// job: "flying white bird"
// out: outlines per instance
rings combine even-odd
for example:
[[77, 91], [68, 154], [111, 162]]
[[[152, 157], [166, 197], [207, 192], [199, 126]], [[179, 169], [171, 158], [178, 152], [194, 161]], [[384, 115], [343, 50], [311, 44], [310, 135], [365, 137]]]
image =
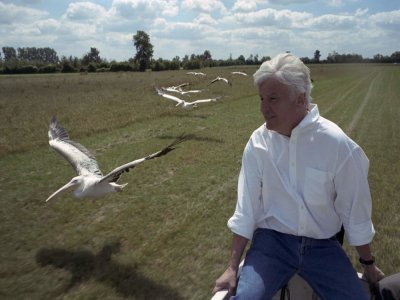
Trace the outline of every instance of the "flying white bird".
[[182, 87], [190, 85], [190, 83], [183, 83], [181, 84], [180, 84], [176, 86], [165, 87], [161, 87], [162, 90], [172, 92], [178, 92], [178, 93], [182, 91]]
[[183, 91], [177, 92], [183, 95], [187, 94], [198, 93], [205, 91], [203, 90], [186, 90], [188, 91]]
[[185, 73], [189, 75], [202, 76], [206, 76], [206, 74], [202, 72], [195, 72], [192, 71]]
[[180, 106], [185, 109], [189, 110], [195, 107], [197, 107], [197, 104], [202, 103], [214, 102], [221, 98], [222, 97], [217, 97], [213, 98], [196, 100], [191, 102], [188, 102], [175, 96], [165, 93], [164, 91], [156, 87], [155, 88], [158, 94], [159, 95], [163, 97], [174, 101], [177, 102], [176, 106]]
[[186, 91], [178, 87], [170, 86], [172, 87], [160, 87], [160, 90], [168, 92], [172, 92], [181, 94], [182, 95], [190, 94], [195, 93], [199, 93], [203, 91], [204, 90], [186, 90]]
[[218, 76], [209, 83], [208, 86], [218, 81], [222, 81], [231, 86], [232, 86], [232, 84], [228, 79]]
[[103, 175], [94, 156], [82, 145], [71, 140], [63, 127], [61, 127], [56, 118], [53, 117], [48, 131], [49, 141], [49, 145], [64, 157], [72, 166], [78, 175], [69, 182], [59, 189], [46, 199], [46, 202], [52, 199], [61, 193], [73, 187], [77, 187], [73, 194], [77, 198], [91, 197], [93, 198], [100, 197], [112, 192], [120, 192], [128, 183], [120, 185], [116, 183], [117, 181], [124, 172], [129, 172], [130, 169], [145, 161], [165, 155], [176, 148], [173, 148], [185, 139], [183, 135], [179, 137], [172, 143], [159, 151], [142, 158], [127, 163], [116, 168], [103, 177]]
[[245, 74], [247, 73], [236, 71], [231, 72], [232, 75], [239, 75], [248, 76], [248, 74]]

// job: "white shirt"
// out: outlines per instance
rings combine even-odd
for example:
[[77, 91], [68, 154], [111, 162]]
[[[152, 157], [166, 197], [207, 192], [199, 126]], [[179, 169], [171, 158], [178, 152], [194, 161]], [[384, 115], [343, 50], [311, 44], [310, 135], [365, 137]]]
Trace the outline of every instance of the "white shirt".
[[269, 228], [283, 233], [320, 239], [330, 238], [338, 232], [343, 224], [345, 229], [346, 237], [350, 245], [357, 246], [370, 243], [375, 233], [371, 218], [371, 198], [367, 176], [368, 176], [369, 161], [361, 148], [352, 140], [334, 123], [320, 116], [317, 105], [311, 103], [310, 111], [297, 127], [293, 129], [290, 138], [268, 129], [264, 124], [253, 132], [244, 150], [238, 185], [238, 198], [235, 212], [228, 222], [228, 227], [236, 234], [251, 239], [255, 228]]

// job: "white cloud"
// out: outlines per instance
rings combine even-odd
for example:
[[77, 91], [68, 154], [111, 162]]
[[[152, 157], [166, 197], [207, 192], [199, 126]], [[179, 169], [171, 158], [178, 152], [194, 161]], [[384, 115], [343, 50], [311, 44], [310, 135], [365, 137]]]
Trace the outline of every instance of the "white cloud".
[[285, 10], [279, 10], [268, 8], [256, 11], [247, 13], [237, 13], [233, 15], [233, 18], [239, 23], [256, 26], [274, 26], [286, 28], [303, 26], [301, 25], [312, 17], [311, 14], [303, 12], [296, 12], [284, 9]]
[[144, 20], [153, 18], [159, 15], [169, 16], [169, 17], [178, 15], [179, 9], [177, 4], [177, 0], [113, 0], [111, 11], [111, 13], [117, 17], [122, 17], [127, 19], [138, 18]]
[[203, 12], [208, 13], [212, 13], [216, 11], [222, 14], [226, 14], [227, 10], [222, 1], [216, 0], [183, 0], [181, 5], [183, 9], [187, 10], [191, 10]]
[[82, 22], [88, 22], [99, 19], [100, 20], [107, 16], [107, 12], [103, 6], [98, 5], [91, 2], [74, 2], [70, 3], [65, 14], [62, 17], [73, 21]]
[[41, 34], [54, 34], [60, 27], [60, 22], [54, 19], [48, 19], [44, 20], [40, 20], [34, 23], [34, 26], [37, 27]]
[[367, 14], [369, 9], [368, 8], [364, 9], [360, 9], [360, 8], [356, 10], [355, 15], [357, 17], [361, 17]]
[[400, 10], [396, 10], [394, 11], [377, 13], [370, 16], [369, 20], [378, 26], [385, 28], [392, 29], [394, 29], [400, 32]]
[[200, 13], [193, 21], [194, 23], [208, 25], [216, 25], [217, 23], [217, 21], [208, 14], [202, 13]]
[[360, 20], [352, 16], [327, 14], [325, 15], [319, 16], [309, 20], [309, 21], [305, 23], [309, 26], [308, 27], [315, 31], [326, 30], [346, 30], [346, 31], [354, 29], [360, 22]]
[[318, 0], [268, 0], [267, 2], [271, 4], [282, 5], [302, 4], [306, 3], [315, 2]]
[[157, 23], [157, 27], [150, 29], [151, 36], [164, 39], [177, 39], [181, 40], [183, 39], [187, 39], [192, 41], [207, 36], [207, 28], [211, 28], [209, 26], [192, 22], [164, 22], [160, 20]]
[[48, 16], [48, 13], [46, 12], [35, 9], [23, 7], [12, 4], [5, 4], [0, 1], [0, 24], [26, 23], [30, 23], [31, 22]]
[[234, 4], [232, 10], [233, 11], [254, 11], [257, 7], [257, 1], [255, 0], [237, 0]]
[[343, 0], [330, 0], [328, 4], [333, 7], [340, 7], [344, 5]]

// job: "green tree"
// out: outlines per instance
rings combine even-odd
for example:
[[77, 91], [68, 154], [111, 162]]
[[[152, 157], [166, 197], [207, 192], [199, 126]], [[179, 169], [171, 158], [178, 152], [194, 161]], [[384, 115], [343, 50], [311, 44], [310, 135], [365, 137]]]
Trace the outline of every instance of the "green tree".
[[239, 65], [245, 64], [246, 60], [244, 56], [242, 55], [240, 55], [237, 59], [237, 64], [241, 64]]
[[146, 32], [138, 30], [136, 34], [133, 37], [134, 46], [136, 47], [136, 54], [134, 58], [135, 64], [136, 62], [139, 66], [139, 71], [144, 72], [150, 65], [153, 54], [153, 46], [150, 42], [150, 38], [148, 34]]
[[15, 49], [16, 48], [10, 47], [2, 47], [2, 49], [4, 56], [4, 61], [10, 61], [14, 59], [16, 60], [17, 58], [17, 53]]
[[320, 57], [321, 55], [319, 50], [316, 50], [314, 53], [314, 61], [315, 63], [319, 63], [320, 61]]
[[99, 56], [100, 52], [97, 48], [91, 47], [89, 52], [83, 56], [82, 60], [82, 64], [84, 65], [88, 65], [91, 63], [100, 63], [101, 61], [100, 54]]

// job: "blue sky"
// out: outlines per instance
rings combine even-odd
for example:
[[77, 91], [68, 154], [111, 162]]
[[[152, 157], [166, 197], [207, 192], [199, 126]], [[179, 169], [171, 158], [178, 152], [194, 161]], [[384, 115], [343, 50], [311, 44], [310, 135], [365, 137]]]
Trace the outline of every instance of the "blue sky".
[[280, 52], [289, 51], [300, 57], [312, 57], [316, 49], [320, 50], [323, 59], [331, 52], [360, 54], [364, 57], [372, 57], [376, 54], [389, 55], [396, 51], [400, 51], [400, 0], [231, 0], [227, 1], [211, 0], [79, 0], [0, 0], [0, 48], [4, 46], [19, 47], [50, 47], [56, 50], [59, 55], [83, 57], [92, 47], [96, 47], [104, 59], [121, 61], [133, 57], [136, 52], [131, 38], [139, 30], [143, 30], [150, 35], [150, 40], [154, 47], [154, 57], [168, 59], [178, 56], [201, 54], [208, 49], [215, 59], [237, 58], [240, 54], [246, 57], [251, 55], [272, 56]]

